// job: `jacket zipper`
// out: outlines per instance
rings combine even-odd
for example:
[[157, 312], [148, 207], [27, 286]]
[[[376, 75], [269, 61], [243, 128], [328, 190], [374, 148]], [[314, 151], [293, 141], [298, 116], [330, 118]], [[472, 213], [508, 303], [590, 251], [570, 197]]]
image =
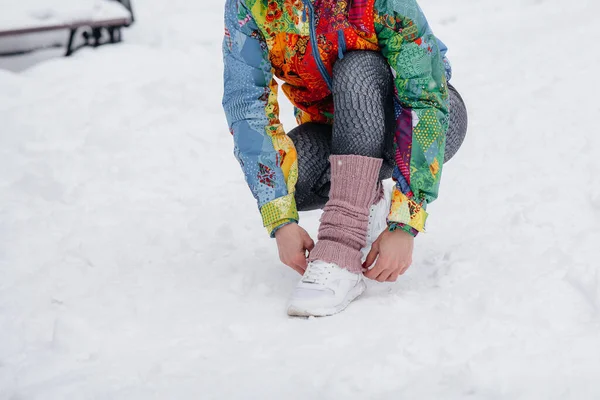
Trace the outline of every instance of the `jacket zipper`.
[[345, 37], [343, 31], [341, 29], [337, 31], [338, 35], [338, 57], [339, 59], [343, 59], [346, 51], [346, 44]]
[[[332, 90], [332, 79], [327, 70], [323, 62], [319, 52], [316, 31], [315, 21], [314, 8], [310, 0], [303, 0], [304, 5], [308, 8], [309, 14], [309, 24], [310, 40], [312, 48], [313, 57], [321, 75], [325, 81], [330, 91]], [[341, 33], [343, 38], [343, 32], [338, 32], [338, 36]], [[306, 13], [304, 17], [305, 19]]]

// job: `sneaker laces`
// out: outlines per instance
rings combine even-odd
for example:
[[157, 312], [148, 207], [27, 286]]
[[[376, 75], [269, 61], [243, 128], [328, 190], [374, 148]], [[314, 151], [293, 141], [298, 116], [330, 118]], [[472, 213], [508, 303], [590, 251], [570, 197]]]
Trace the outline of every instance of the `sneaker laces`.
[[329, 274], [331, 274], [331, 266], [333, 265], [319, 260], [309, 263], [301, 282], [307, 283], [324, 284], [327, 279]]

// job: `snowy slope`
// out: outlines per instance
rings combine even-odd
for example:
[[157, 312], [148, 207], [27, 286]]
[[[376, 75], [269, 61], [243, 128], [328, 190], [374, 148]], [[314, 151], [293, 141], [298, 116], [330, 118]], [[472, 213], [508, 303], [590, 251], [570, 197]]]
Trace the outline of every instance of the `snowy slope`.
[[[529, 0], [421, 1], [435, 30], [449, 46], [455, 73], [453, 81], [470, 105], [469, 142], [445, 169], [440, 199], [430, 207], [429, 233], [418, 238], [414, 266], [397, 284], [370, 285], [368, 293], [341, 315], [325, 319], [288, 319], [283, 306], [298, 276], [278, 262], [276, 244], [265, 235], [255, 204], [232, 153], [232, 144], [221, 109], [221, 1], [207, 2], [145, 0], [137, 6], [138, 22], [121, 45], [83, 50], [70, 59], [56, 58], [19, 73], [0, 71], [0, 399], [313, 399], [600, 399], [600, 276], [598, 272], [600, 233], [600, 138], [597, 132], [598, 54], [593, 45], [600, 36], [599, 5], [591, 1]], [[301, 214], [302, 224], [315, 236], [319, 213]], [[294, 127], [289, 105], [283, 105], [285, 127]]]

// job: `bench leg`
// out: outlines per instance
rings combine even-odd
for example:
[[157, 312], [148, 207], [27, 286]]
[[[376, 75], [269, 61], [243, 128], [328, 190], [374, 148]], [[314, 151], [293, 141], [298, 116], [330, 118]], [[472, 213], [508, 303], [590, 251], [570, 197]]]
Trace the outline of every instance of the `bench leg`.
[[109, 37], [109, 43], [119, 43], [121, 40], [121, 28], [118, 26], [111, 26], [113, 27], [108, 27], [107, 30]]
[[120, 27], [116, 27], [115, 30], [114, 35], [115, 33], [115, 39], [113, 43], [117, 43], [121, 42], [122, 37], [121, 34], [121, 29]]
[[92, 35], [94, 40], [93, 45], [93, 47], [97, 47], [101, 45], [100, 40], [102, 36], [102, 28], [93, 28], [92, 31]]
[[107, 29], [109, 37], [109, 42], [112, 43], [116, 43], [115, 32], [116, 27], [108, 27]]
[[[103, 44], [102, 39], [103, 28], [107, 30], [109, 43], [116, 43], [120, 42], [122, 38], [121, 33], [121, 26], [112, 26], [110, 27], [103, 27], [89, 28], [83, 27], [71, 28], [65, 56], [70, 56], [78, 49], [85, 46], [89, 46], [98, 47]], [[83, 45], [75, 46], [74, 41], [77, 34], [83, 28], [82, 36], [84, 40]]]
[[67, 49], [65, 55], [65, 56], [69, 56], [72, 55], [73, 51], [74, 51], [73, 46], [74, 39], [77, 32], [78, 28], [72, 28], [70, 31], [69, 37], [67, 45]]

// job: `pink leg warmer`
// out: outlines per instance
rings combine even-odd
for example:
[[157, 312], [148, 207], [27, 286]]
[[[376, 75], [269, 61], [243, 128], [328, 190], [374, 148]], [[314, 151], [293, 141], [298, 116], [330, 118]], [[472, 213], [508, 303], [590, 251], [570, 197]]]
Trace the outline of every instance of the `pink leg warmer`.
[[309, 256], [309, 261], [319, 260], [336, 264], [354, 273], [362, 273], [361, 250], [366, 244], [366, 234], [370, 207], [380, 196], [379, 172], [382, 164], [382, 159], [353, 155], [331, 155], [329, 159], [331, 166], [331, 186], [328, 201], [323, 210], [318, 236], [318, 241]]

